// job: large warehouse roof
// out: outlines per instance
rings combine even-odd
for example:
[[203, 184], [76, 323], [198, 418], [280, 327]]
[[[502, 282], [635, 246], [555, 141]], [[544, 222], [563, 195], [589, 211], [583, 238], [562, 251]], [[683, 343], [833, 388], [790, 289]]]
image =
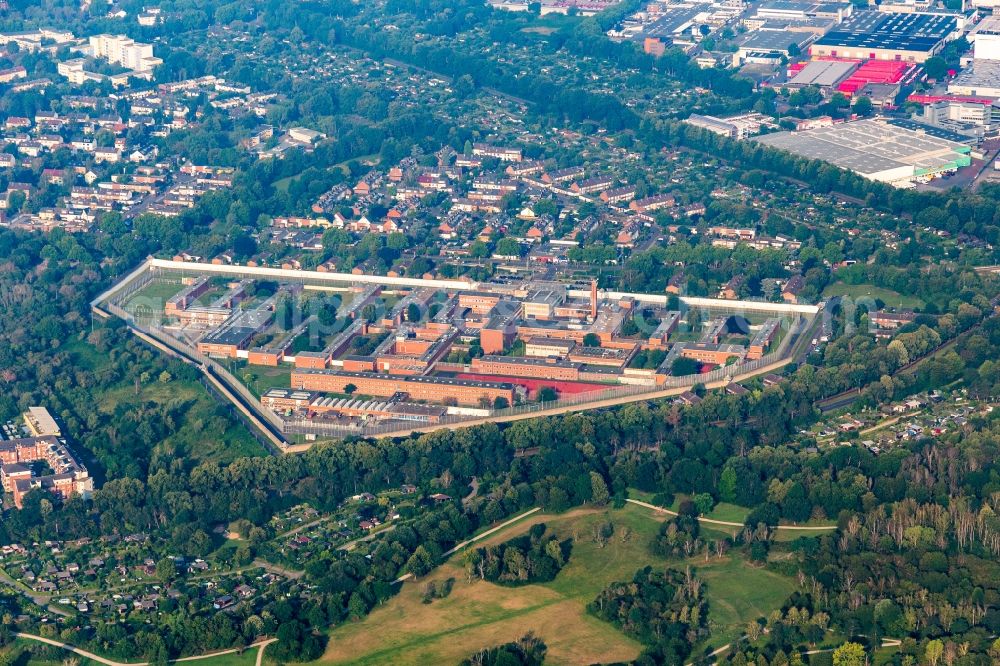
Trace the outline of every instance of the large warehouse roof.
[[787, 85], [796, 86], [815, 85], [823, 87], [833, 87], [853, 72], [857, 67], [857, 63], [851, 62], [827, 61], [811, 61], [789, 81]]
[[968, 146], [877, 119], [868, 119], [800, 132], [785, 132], [766, 135], [755, 139], [764, 144], [807, 158], [823, 160], [872, 179], [890, 182], [904, 182], [920, 176], [946, 171], [968, 163]]
[[1000, 94], [1000, 61], [975, 59], [968, 68], [962, 70], [948, 85], [948, 92], [954, 94], [993, 97]]
[[937, 14], [880, 12], [874, 11], [859, 11], [849, 17], [837, 28], [829, 32], [815, 43], [821, 46], [841, 46], [849, 48], [874, 49], [905, 51], [931, 51], [943, 40], [956, 31], [957, 25], [957, 17]]
[[794, 32], [787, 30], [757, 30], [748, 34], [739, 47], [746, 51], [764, 51], [788, 52], [790, 46], [794, 44], [799, 48], [804, 47], [813, 36], [809, 33]]

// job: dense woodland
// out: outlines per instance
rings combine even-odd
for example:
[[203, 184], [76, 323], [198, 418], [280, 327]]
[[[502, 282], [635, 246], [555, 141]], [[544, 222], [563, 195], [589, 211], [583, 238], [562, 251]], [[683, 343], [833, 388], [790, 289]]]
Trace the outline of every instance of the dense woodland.
[[531, 527], [527, 534], [497, 545], [471, 550], [466, 556], [466, 566], [470, 579], [474, 578], [507, 585], [517, 585], [552, 581], [569, 559], [572, 546], [571, 540], [560, 541], [555, 534], [547, 533], [545, 523], [539, 523]]
[[693, 646], [708, 635], [708, 606], [703, 594], [703, 583], [690, 568], [683, 572], [673, 569], [658, 572], [648, 566], [637, 571], [631, 581], [611, 583], [588, 606], [588, 611], [599, 618], [615, 624], [626, 634], [649, 646], [635, 663], [643, 665], [684, 663], [690, 654]]

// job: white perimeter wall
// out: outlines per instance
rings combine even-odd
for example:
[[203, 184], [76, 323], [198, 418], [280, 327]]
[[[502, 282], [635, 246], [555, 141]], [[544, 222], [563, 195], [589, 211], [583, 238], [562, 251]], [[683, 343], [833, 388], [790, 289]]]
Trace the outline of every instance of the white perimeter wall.
[[[120, 282], [96, 299], [95, 303], [103, 300], [114, 293], [124, 283], [136, 277], [149, 267], [198, 274], [209, 274], [243, 276], [298, 282], [306, 280], [334, 283], [358, 283], [419, 288], [432, 288], [454, 291], [476, 291], [487, 285], [459, 280], [436, 280], [343, 273], [326, 273], [314, 271], [293, 270], [235, 265], [218, 265], [207, 263], [177, 261], [151, 258]], [[811, 305], [689, 297], [681, 296], [680, 301], [689, 306], [791, 314], [817, 314], [819, 306]], [[665, 306], [667, 301], [667, 295], [609, 291], [601, 290], [598, 295], [601, 300], [615, 300], [630, 298], [642, 303], [648, 303]], [[586, 300], [590, 298], [590, 290], [569, 290], [568, 295], [574, 298]]]

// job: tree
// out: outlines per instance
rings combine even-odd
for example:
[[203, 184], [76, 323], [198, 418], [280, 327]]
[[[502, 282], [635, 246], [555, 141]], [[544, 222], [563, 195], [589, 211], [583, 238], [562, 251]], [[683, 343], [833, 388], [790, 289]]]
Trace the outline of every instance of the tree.
[[876, 605], [874, 609], [874, 619], [881, 627], [884, 633], [891, 636], [900, 634], [905, 631], [905, 618], [901, 609], [895, 602], [890, 599], [882, 599]]
[[431, 571], [433, 567], [433, 558], [427, 549], [423, 545], [419, 545], [414, 551], [406, 563], [406, 569], [416, 577], [424, 576]]
[[158, 561], [155, 568], [156, 577], [163, 582], [168, 582], [176, 576], [176, 563], [172, 558], [167, 557]]
[[941, 56], [932, 56], [925, 61], [923, 67], [925, 73], [929, 79], [938, 80], [942, 79], [948, 74], [948, 66], [946, 61]]
[[606, 505], [610, 497], [607, 485], [603, 477], [595, 471], [591, 471], [590, 474], [592, 493], [591, 500], [593, 504], [601, 506]]
[[406, 317], [407, 321], [412, 322], [419, 322], [421, 319], [421, 311], [419, 306], [415, 303], [411, 303], [407, 306], [406, 313]]
[[941, 640], [936, 639], [928, 642], [925, 649], [925, 657], [929, 666], [936, 666], [943, 654], [944, 650], [944, 646]]
[[352, 383], [348, 383], [344, 388], [344, 392], [348, 395], [352, 395], [357, 390], [357, 386]]
[[469, 256], [473, 258], [484, 258], [489, 256], [489, 248], [487, 244], [480, 240], [476, 240], [469, 246]]
[[585, 335], [583, 339], [583, 345], [589, 347], [601, 347], [601, 340], [599, 335], [595, 333], [591, 332]]
[[722, 502], [736, 502], [737, 476], [733, 467], [727, 466], [723, 471], [719, 479], [718, 488], [719, 497]]
[[812, 510], [812, 506], [808, 499], [805, 489], [801, 483], [795, 481], [787, 491], [781, 503], [782, 508], [782, 512], [786, 517], [795, 522], [802, 522], [808, 520]]
[[678, 357], [673, 362], [671, 366], [671, 374], [675, 376], [683, 376], [695, 374], [698, 372], [698, 365], [696, 361], [692, 359], [684, 357]]
[[711, 512], [714, 507], [714, 500], [711, 494], [707, 493], [699, 493], [692, 498], [693, 501], [699, 515], [705, 515]]
[[859, 95], [853, 106], [854, 113], [860, 116], [867, 116], [871, 114], [873, 109], [873, 105], [870, 98], [864, 95]]
[[20, 211], [26, 199], [24, 192], [17, 190], [13, 190], [8, 196], [8, 200], [7, 209], [12, 213], [16, 213]]
[[550, 402], [554, 401], [558, 399], [558, 395], [555, 389], [551, 387], [544, 387], [538, 391], [537, 398], [539, 402]]
[[991, 661], [992, 665], [1000, 664], [1000, 638], [996, 638], [992, 643], [988, 651]]
[[851, 642], [847, 642], [836, 649], [833, 653], [833, 666], [865, 666], [867, 663], [867, 657], [864, 648], [861, 644]]
[[514, 238], [502, 238], [497, 244], [495, 250], [495, 254], [504, 257], [519, 257], [521, 254], [521, 246]]

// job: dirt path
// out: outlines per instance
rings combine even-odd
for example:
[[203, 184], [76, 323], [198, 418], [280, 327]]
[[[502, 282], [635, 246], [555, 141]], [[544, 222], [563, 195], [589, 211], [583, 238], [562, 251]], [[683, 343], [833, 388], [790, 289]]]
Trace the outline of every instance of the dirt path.
[[[120, 662], [105, 658], [88, 651], [57, 640], [21, 632], [17, 632], [16, 636], [23, 639], [36, 641], [67, 650], [85, 658], [107, 666], [149, 666], [149, 662]], [[229, 654], [239, 653], [245, 649], [259, 647], [256, 665], [261, 666], [264, 648], [277, 640], [273, 638], [256, 642], [245, 648], [235, 648], [207, 653], [206, 654], [180, 658], [170, 663], [192, 662]]]
[[258, 652], [255, 664], [257, 666], [262, 666], [265, 648], [272, 643], [277, 641], [277, 639], [271, 639], [261, 643]]
[[[778, 530], [795, 531], [827, 531], [836, 529], [837, 525], [817, 526], [800, 526], [778, 525], [774, 528]], [[626, 502], [671, 515], [675, 516], [679, 514], [671, 510], [638, 500], [632, 499], [626, 499]], [[731, 527], [743, 528], [745, 524], [736, 522], [716, 520], [702, 517], [698, 518], [699, 523]]]
[[351, 550], [361, 543], [372, 540], [380, 536], [390, 532], [396, 528], [396, 524], [391, 524], [385, 528], [369, 534], [349, 541], [342, 544], [337, 548], [340, 550]]
[[[458, 544], [456, 546], [442, 554], [442, 558], [447, 558], [455, 553], [471, 544], [486, 538], [527, 517], [540, 511], [541, 507], [536, 507], [483, 532], [480, 534]], [[414, 577], [410, 572], [402, 575], [393, 582], [394, 584], [401, 583]]]
[[536, 507], [488, 530], [470, 539], [460, 543], [448, 551], [443, 553], [443, 557], [449, 556], [471, 544], [481, 540], [519, 521], [524, 518], [537, 512], [542, 510], [540, 507]]

